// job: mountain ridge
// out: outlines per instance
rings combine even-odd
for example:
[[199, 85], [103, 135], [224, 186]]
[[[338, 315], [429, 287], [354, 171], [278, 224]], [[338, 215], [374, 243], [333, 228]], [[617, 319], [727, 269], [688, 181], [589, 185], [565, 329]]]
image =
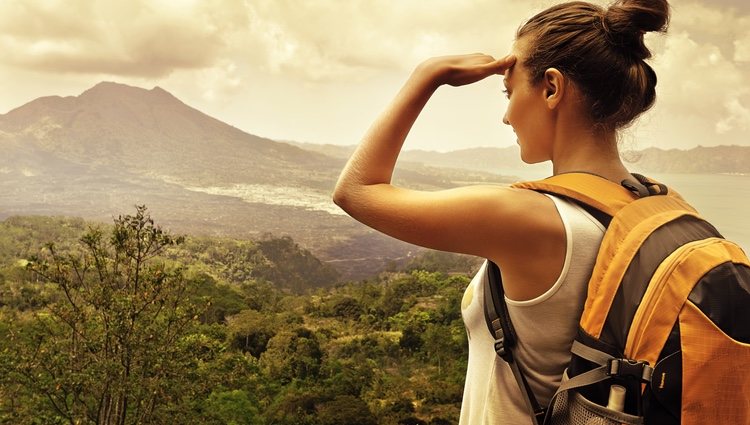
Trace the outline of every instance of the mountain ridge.
[[[321, 259], [332, 261], [345, 277], [368, 277], [394, 260], [407, 258], [416, 248], [372, 231], [334, 208], [329, 196], [345, 160], [247, 133], [187, 105], [162, 88], [145, 89], [112, 82], [102, 82], [75, 96], [47, 96], [33, 100], [0, 116], [0, 218], [16, 215], [51, 215], [74, 216], [106, 222], [138, 205], [147, 205], [155, 217], [174, 231], [198, 235], [256, 238], [268, 232], [276, 236], [290, 236]], [[399, 170], [396, 180], [412, 187], [428, 189], [451, 187], [473, 178], [483, 182], [503, 182], [502, 177], [487, 173], [446, 172], [422, 166]]]
[[[654, 173], [669, 173], [750, 174], [750, 146], [730, 145], [722, 145], [707, 147], [701, 145], [687, 149], [664, 149], [656, 147], [624, 151], [621, 155], [626, 165], [636, 171]], [[443, 152], [415, 149], [403, 150], [398, 160], [402, 162], [419, 163], [431, 166], [475, 170], [497, 173], [511, 174], [520, 170], [544, 170], [549, 169], [548, 163], [536, 164], [526, 164], [521, 161], [519, 147], [515, 145], [502, 147], [475, 147]], [[312, 150], [333, 156], [344, 158], [349, 156], [354, 149], [355, 145], [342, 145], [294, 143], [304, 149]]]

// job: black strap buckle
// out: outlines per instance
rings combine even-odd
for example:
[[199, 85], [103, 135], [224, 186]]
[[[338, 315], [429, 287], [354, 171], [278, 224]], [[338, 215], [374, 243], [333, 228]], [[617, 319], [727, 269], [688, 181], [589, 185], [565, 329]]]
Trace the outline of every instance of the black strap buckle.
[[534, 414], [536, 418], [536, 423], [539, 424], [543, 424], [546, 417], [547, 409], [545, 408], [540, 408], [540, 409], [534, 412]]
[[509, 363], [513, 361], [512, 351], [508, 349], [505, 345], [505, 337], [501, 336], [495, 340], [494, 348], [498, 356], [502, 358], [505, 361]]
[[621, 359], [613, 358], [608, 361], [607, 368], [607, 373], [609, 376], [628, 377], [634, 377], [645, 383], [651, 382], [653, 373], [653, 369], [647, 361], [639, 361], [628, 359]]

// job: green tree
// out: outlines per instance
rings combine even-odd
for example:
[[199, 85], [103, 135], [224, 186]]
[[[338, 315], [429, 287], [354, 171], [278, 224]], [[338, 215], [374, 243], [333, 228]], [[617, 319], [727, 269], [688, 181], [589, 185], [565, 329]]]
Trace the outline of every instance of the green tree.
[[365, 402], [359, 398], [351, 395], [338, 395], [332, 400], [321, 403], [316, 406], [318, 422], [322, 425], [348, 425], [352, 424], [367, 425], [376, 425], [377, 421]]
[[200, 272], [196, 273], [188, 273], [189, 278], [193, 283], [193, 290], [191, 290], [192, 301], [201, 303], [205, 301], [207, 307], [200, 318], [201, 322], [210, 324], [215, 323], [226, 323], [227, 317], [238, 313], [249, 306], [242, 301], [241, 293], [233, 286], [218, 283], [213, 277], [206, 273]]
[[408, 262], [403, 268], [404, 271], [408, 271], [421, 270], [431, 272], [454, 273], [473, 273], [481, 264], [481, 260], [476, 257], [465, 255], [433, 250], [425, 250], [408, 261]]
[[230, 347], [249, 353], [258, 359], [266, 349], [271, 338], [276, 334], [278, 326], [275, 315], [270, 317], [255, 310], [248, 309], [227, 318], [227, 326], [229, 333]]
[[210, 418], [216, 420], [217, 423], [229, 425], [257, 425], [261, 424], [261, 420], [258, 414], [257, 408], [246, 391], [242, 390], [232, 390], [230, 391], [213, 392], [208, 399], [205, 406]]
[[322, 262], [306, 249], [302, 249], [291, 237], [285, 236], [280, 238], [267, 238], [257, 243], [267, 261], [257, 265], [254, 271], [254, 276], [274, 282], [278, 287], [290, 289], [297, 293], [303, 293], [315, 288], [325, 286], [330, 286], [338, 280], [338, 272], [331, 266]]
[[423, 347], [424, 341], [422, 335], [424, 331], [423, 326], [416, 324], [411, 323], [405, 327], [402, 333], [402, 335], [399, 341], [399, 346], [404, 349], [410, 352], [414, 352], [419, 350]]
[[268, 342], [266, 351], [261, 354], [260, 361], [269, 377], [283, 383], [288, 383], [294, 380], [303, 380], [317, 377], [319, 372], [323, 354], [317, 337], [313, 332], [302, 327], [291, 331], [285, 330], [280, 331]]
[[169, 414], [192, 384], [183, 374], [183, 370], [194, 368], [196, 362], [193, 344], [189, 342], [196, 329], [199, 308], [189, 300], [190, 284], [179, 267], [170, 267], [158, 258], [168, 248], [182, 242], [182, 237], [173, 237], [154, 224], [144, 206], [138, 206], [135, 214], [116, 218], [108, 238], [100, 228], [91, 228], [82, 236], [78, 245], [67, 252], [61, 252], [51, 243], [28, 267], [41, 281], [54, 284], [60, 294], [14, 334], [17, 358], [13, 378], [40, 416], [47, 411], [69, 424], [90, 423], [116, 425], [171, 422]]

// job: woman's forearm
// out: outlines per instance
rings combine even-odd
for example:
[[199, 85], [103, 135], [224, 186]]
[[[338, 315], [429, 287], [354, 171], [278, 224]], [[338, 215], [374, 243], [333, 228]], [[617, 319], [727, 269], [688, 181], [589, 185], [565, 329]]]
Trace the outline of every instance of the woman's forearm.
[[346, 165], [339, 178], [334, 193], [334, 202], [346, 209], [345, 203], [365, 187], [390, 182], [398, 156], [408, 133], [427, 102], [439, 85], [436, 81], [434, 70], [425, 65], [420, 65], [412, 74], [397, 95], [372, 125]]

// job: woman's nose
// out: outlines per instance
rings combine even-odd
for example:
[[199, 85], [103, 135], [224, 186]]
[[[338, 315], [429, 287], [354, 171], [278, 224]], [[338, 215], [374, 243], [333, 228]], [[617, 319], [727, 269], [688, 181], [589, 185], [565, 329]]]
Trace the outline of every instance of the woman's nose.
[[507, 113], [503, 115], [502, 122], [507, 125], [510, 125], [510, 121], [509, 123], [507, 116]]

